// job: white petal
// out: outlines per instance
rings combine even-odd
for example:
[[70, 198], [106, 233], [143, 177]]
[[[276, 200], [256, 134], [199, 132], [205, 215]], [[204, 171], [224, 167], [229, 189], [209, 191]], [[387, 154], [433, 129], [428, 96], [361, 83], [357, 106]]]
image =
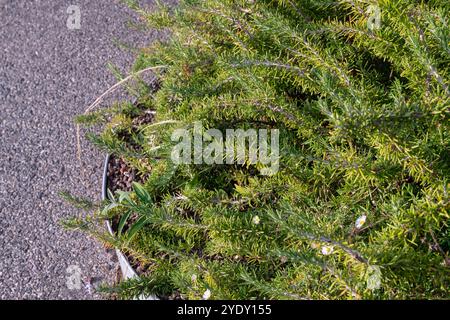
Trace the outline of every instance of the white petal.
[[332, 253], [333, 251], [333, 247], [329, 246], [323, 246], [321, 251], [323, 255], [328, 255]]
[[202, 299], [207, 300], [209, 299], [211, 295], [211, 291], [208, 289], [204, 292], [203, 297], [204, 298]]
[[356, 220], [355, 225], [355, 227], [359, 229], [360, 228], [365, 224], [367, 218], [366, 215], [364, 215], [360, 217]]

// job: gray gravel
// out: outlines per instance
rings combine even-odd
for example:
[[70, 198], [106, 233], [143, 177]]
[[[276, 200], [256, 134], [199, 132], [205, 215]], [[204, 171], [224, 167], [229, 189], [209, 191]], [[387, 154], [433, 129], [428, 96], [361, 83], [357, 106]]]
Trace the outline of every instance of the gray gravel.
[[[82, 165], [77, 161], [74, 116], [81, 113], [93, 100], [116, 81], [107, 68], [107, 63], [112, 62], [126, 73], [133, 59], [133, 53], [119, 48], [113, 39], [139, 47], [162, 35], [152, 32], [130, 31], [127, 22], [134, 19], [133, 12], [115, 0], [72, 0], [68, 1], [42, 0], [0, 0], [0, 224], [0, 299], [83, 299], [102, 298], [90, 286], [91, 280], [114, 281], [117, 265], [111, 254], [95, 241], [80, 233], [67, 231], [61, 228], [59, 223], [62, 218], [82, 214], [61, 199], [57, 192], [66, 189], [77, 194], [99, 199], [103, 155], [85, 144], [83, 154], [87, 176], [80, 175]], [[66, 26], [68, 15], [66, 11], [69, 5], [78, 5], [81, 10], [81, 30], [69, 30]], [[77, 266], [81, 269], [82, 288], [72, 290], [67, 287], [68, 266]]]

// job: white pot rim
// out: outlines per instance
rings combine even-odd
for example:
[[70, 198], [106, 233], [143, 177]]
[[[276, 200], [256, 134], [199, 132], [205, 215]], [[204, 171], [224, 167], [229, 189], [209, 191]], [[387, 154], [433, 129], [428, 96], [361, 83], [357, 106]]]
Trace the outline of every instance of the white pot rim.
[[[115, 250], [119, 263], [123, 279], [126, 280], [134, 278], [139, 278], [138, 274], [130, 264], [126, 256], [119, 250], [115, 248]], [[102, 188], [102, 200], [106, 200], [108, 198], [107, 191], [107, 187], [108, 175], [107, 177], [108, 170], [108, 166], [111, 155], [109, 153], [105, 159], [103, 175]], [[112, 229], [111, 223], [109, 220], [105, 220], [106, 227], [110, 235], [114, 236], [114, 233]], [[160, 300], [155, 296], [143, 296], [143, 295], [138, 298], [138, 300]]]

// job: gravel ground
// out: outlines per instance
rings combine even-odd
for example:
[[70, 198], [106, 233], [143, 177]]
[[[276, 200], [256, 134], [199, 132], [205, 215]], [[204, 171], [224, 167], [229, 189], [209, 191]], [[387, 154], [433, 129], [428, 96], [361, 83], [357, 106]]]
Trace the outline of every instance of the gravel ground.
[[[99, 199], [103, 155], [84, 144], [83, 152], [84, 166], [77, 162], [75, 127], [72, 119], [116, 81], [107, 68], [107, 63], [112, 62], [124, 72], [128, 72], [134, 54], [118, 47], [114, 39], [135, 46], [140, 46], [164, 35], [153, 32], [130, 31], [127, 22], [135, 18], [130, 10], [116, 0], [58, 0], [0, 0], [0, 233], [0, 299], [90, 299], [102, 297], [94, 293], [90, 285], [92, 281], [114, 281], [117, 265], [112, 253], [107, 251], [95, 241], [80, 233], [65, 231], [60, 225], [60, 219], [81, 213], [62, 200], [57, 193], [62, 190], [69, 190], [76, 194]], [[78, 5], [81, 13], [81, 29], [71, 31], [66, 24], [69, 15], [66, 11], [70, 5]], [[71, 266], [75, 271], [80, 268], [82, 283], [81, 289], [69, 288], [67, 282], [71, 273], [66, 269]], [[80, 174], [83, 166], [87, 175]]]

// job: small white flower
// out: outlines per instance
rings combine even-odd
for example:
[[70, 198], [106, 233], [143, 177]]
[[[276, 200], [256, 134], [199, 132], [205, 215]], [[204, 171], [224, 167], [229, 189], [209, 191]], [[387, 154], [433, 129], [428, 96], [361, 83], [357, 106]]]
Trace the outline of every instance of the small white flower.
[[333, 253], [334, 250], [332, 246], [323, 246], [321, 250], [322, 254], [325, 255], [331, 255], [329, 254]]
[[259, 216], [254, 216], [252, 220], [252, 222], [256, 225], [258, 225], [260, 223], [260, 219]]
[[311, 248], [316, 249], [318, 249], [320, 246], [320, 244], [316, 242], [313, 242], [310, 244]]
[[356, 220], [355, 225], [356, 228], [359, 229], [365, 224], [367, 218], [366, 215], [363, 215], [361, 216]]
[[211, 295], [211, 291], [208, 289], [204, 292], [203, 296], [203, 300], [207, 300], [209, 299]]
[[197, 280], [197, 275], [195, 274], [194, 273], [191, 277], [192, 282], [196, 282]]

